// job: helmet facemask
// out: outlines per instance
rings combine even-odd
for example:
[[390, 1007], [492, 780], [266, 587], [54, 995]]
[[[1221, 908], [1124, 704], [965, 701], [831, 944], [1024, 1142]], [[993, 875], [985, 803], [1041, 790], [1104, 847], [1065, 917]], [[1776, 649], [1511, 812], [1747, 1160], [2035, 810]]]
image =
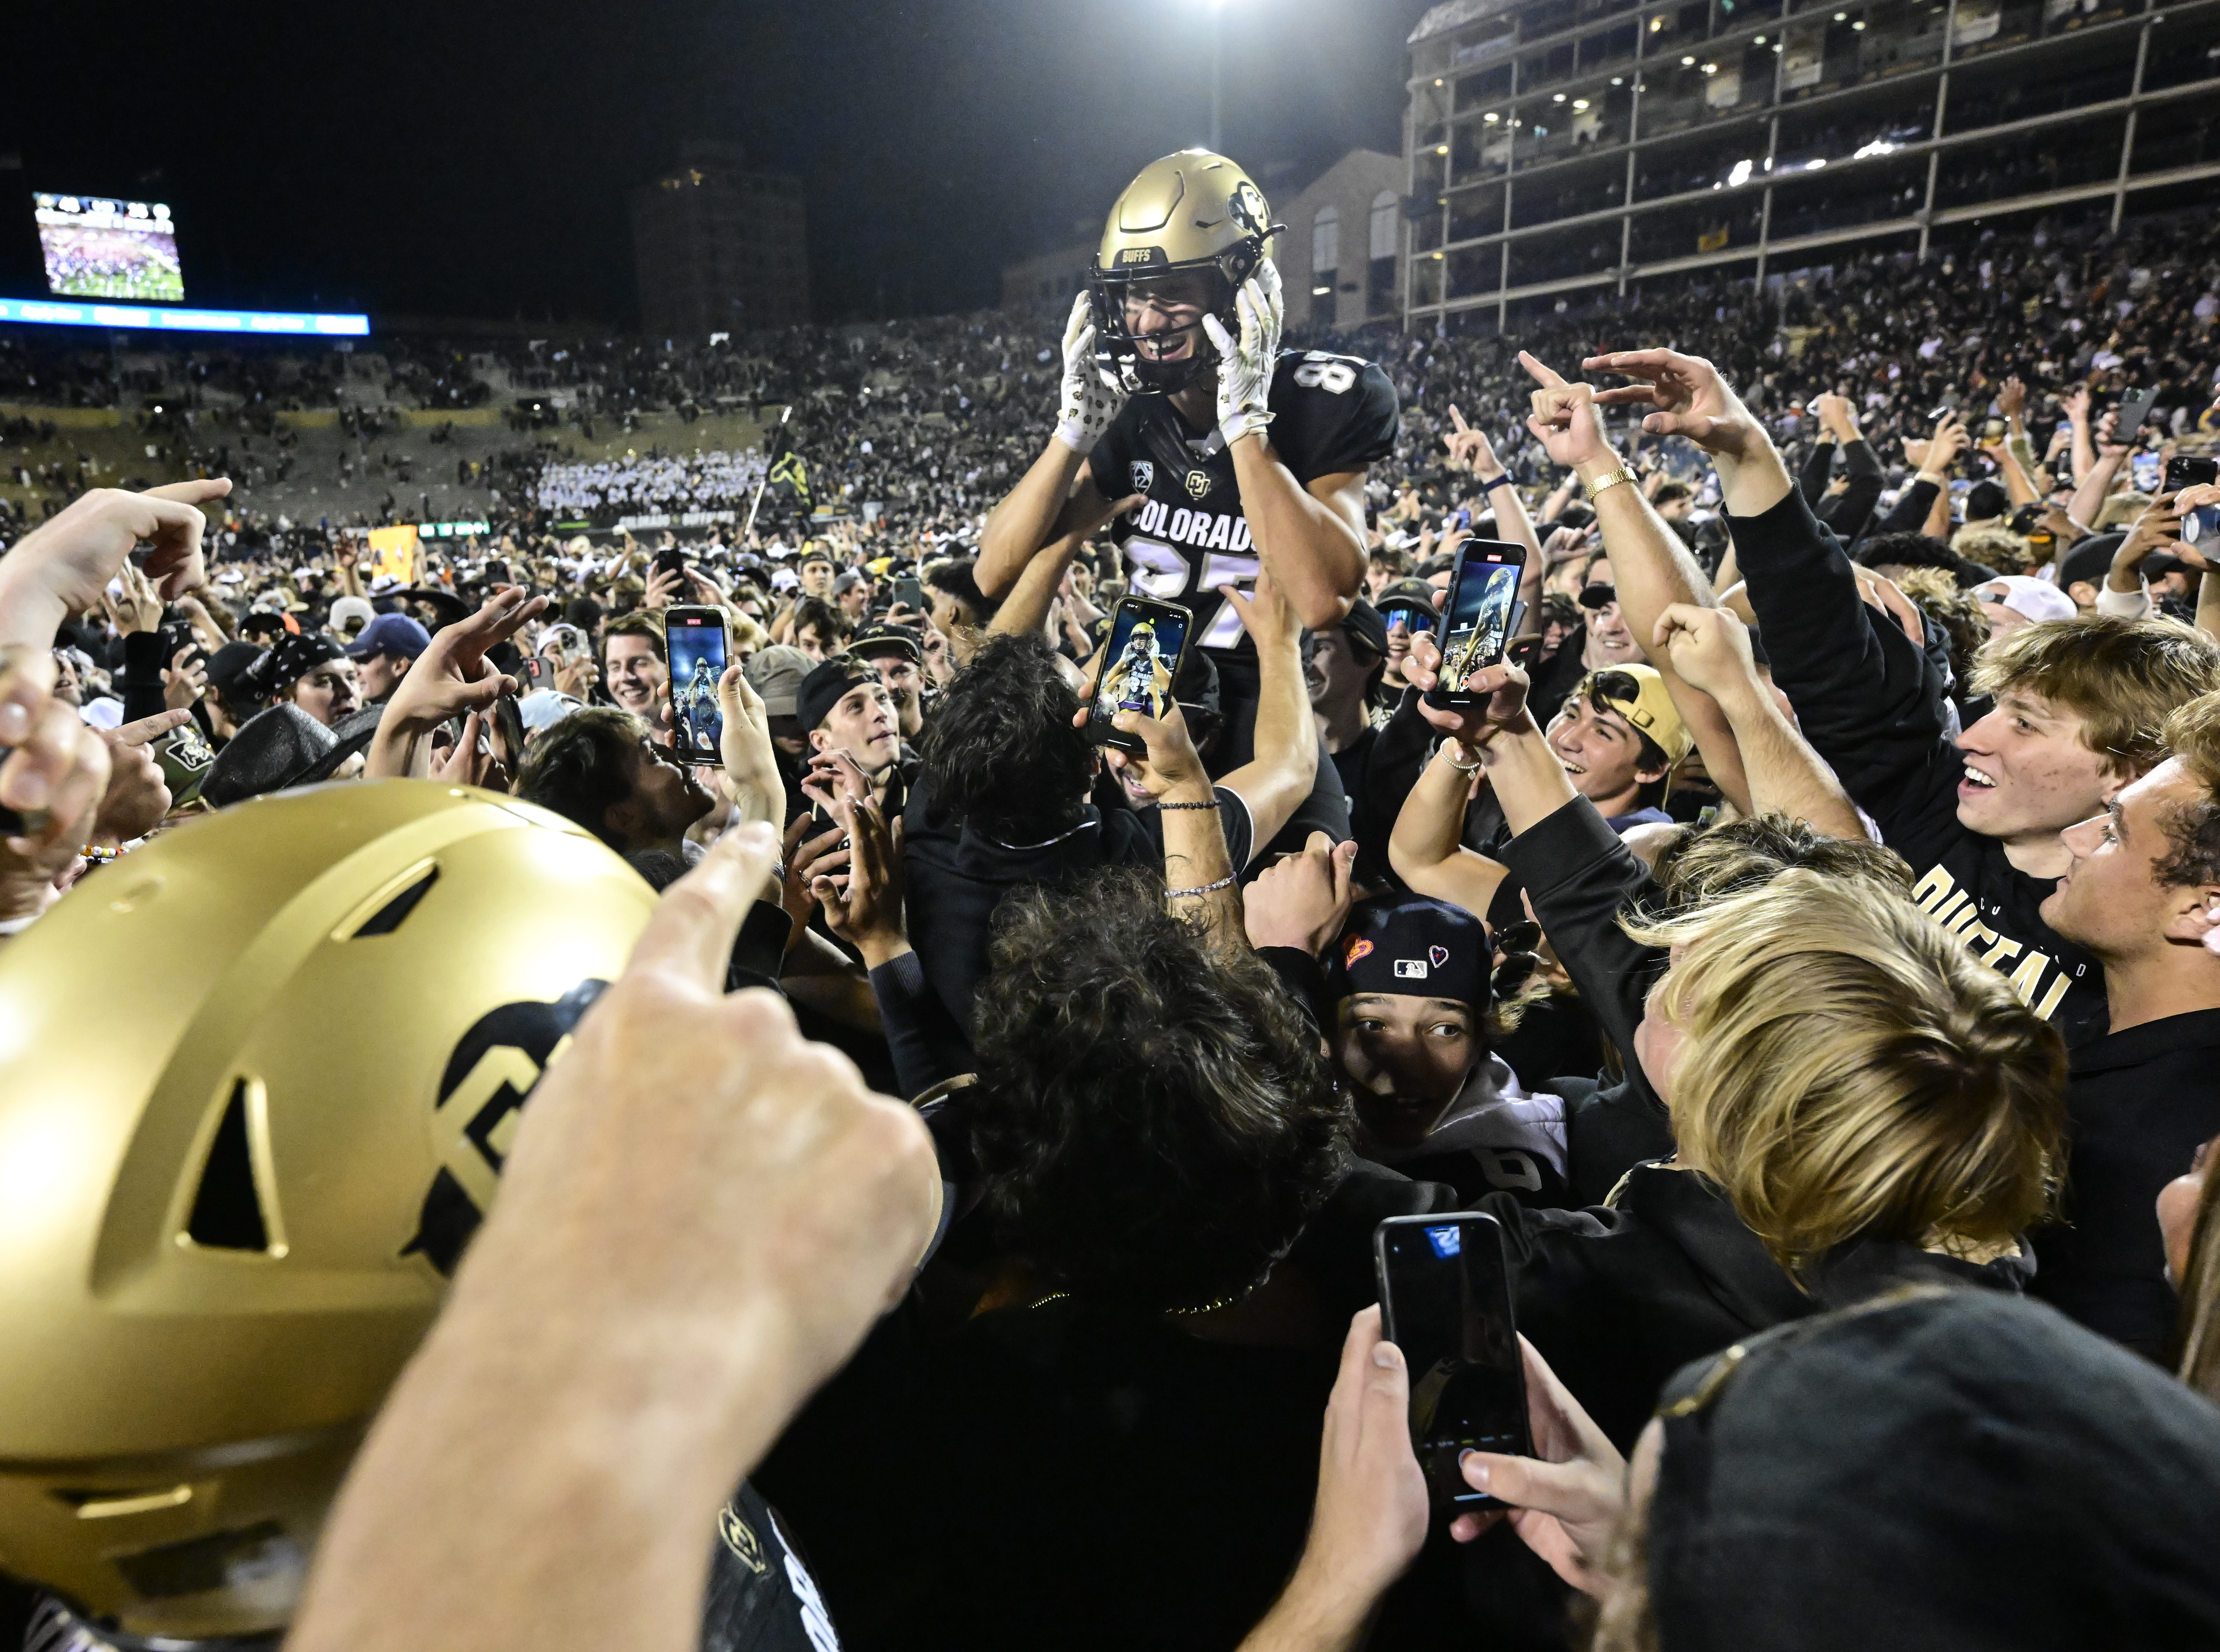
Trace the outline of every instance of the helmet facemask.
[[1194, 344], [1187, 354], [1172, 360], [1158, 360], [1149, 352], [1151, 342], [1178, 338], [1180, 332], [1135, 335], [1126, 319], [1128, 297], [1136, 285], [1145, 287], [1186, 271], [1204, 272], [1213, 288], [1203, 314], [1215, 316], [1230, 334], [1238, 325], [1233, 301], [1240, 287], [1261, 263], [1265, 237], [1253, 235], [1213, 258], [1176, 265], [1093, 271], [1090, 282], [1095, 329], [1095, 360], [1105, 377], [1130, 394], [1175, 394], [1216, 369], [1220, 358], [1199, 317], [1191, 329]]

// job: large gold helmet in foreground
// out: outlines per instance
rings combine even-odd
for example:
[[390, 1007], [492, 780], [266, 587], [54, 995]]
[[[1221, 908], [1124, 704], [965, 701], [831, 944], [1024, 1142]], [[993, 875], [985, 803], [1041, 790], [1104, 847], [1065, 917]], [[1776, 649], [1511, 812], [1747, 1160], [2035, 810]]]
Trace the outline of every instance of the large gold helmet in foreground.
[[1192, 271], [1207, 277], [1203, 307], [1234, 331], [1233, 296], [1271, 250], [1272, 238], [1286, 227], [1274, 224], [1265, 196], [1244, 171], [1223, 155], [1193, 148], [1151, 162], [1123, 191], [1110, 212], [1091, 274], [1098, 366], [1130, 393], [1169, 393], [1182, 388], [1216, 360], [1215, 351], [1198, 326], [1193, 349], [1184, 358], [1163, 363], [1144, 355], [1127, 323], [1125, 302], [1134, 284]]
[[367, 1424], [437, 1312], [455, 1260], [491, 1199], [522, 1101], [586, 1005], [621, 969], [654, 902], [649, 886], [606, 847], [560, 817], [504, 796], [425, 781], [333, 785], [249, 801], [179, 829], [96, 875], [0, 953], [0, 1569], [56, 1592], [84, 1621], [123, 1640], [213, 1640], [271, 1632], [288, 1620], [327, 1506]]

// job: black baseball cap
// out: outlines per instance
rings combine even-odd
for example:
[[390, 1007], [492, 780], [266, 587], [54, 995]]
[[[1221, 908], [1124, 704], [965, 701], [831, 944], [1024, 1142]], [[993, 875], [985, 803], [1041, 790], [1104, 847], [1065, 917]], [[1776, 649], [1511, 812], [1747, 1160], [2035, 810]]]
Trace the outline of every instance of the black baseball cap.
[[1478, 1015], [1484, 1015], [1492, 1002], [1493, 953], [1482, 920], [1461, 908], [1425, 896], [1390, 895], [1367, 899], [1353, 907], [1327, 958], [1329, 981], [1336, 999], [1370, 994], [1419, 995], [1467, 1004]]
[[795, 718], [801, 732], [805, 735], [820, 726], [839, 701], [857, 683], [877, 683], [876, 675], [860, 660], [843, 653], [824, 662], [803, 677], [795, 693]]
[[921, 667], [925, 662], [921, 637], [914, 628], [882, 622], [867, 627], [851, 640], [847, 651], [853, 657], [870, 658], [890, 655], [900, 656]]
[[1376, 656], [1384, 657], [1388, 650], [1387, 623], [1376, 608], [1360, 595], [1353, 602], [1350, 611], [1340, 622], [1340, 628], [1352, 639]]

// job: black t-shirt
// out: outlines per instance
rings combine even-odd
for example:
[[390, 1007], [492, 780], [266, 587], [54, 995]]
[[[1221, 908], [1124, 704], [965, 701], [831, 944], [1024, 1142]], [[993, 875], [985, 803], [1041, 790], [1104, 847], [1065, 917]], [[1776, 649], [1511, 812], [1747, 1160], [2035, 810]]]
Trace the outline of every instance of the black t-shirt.
[[[1096, 488], [1113, 501], [1139, 492], [1148, 502], [1113, 527], [1138, 593], [1188, 607], [1196, 617], [1189, 645], [1253, 657], [1253, 646], [1217, 586], [1252, 587], [1259, 564], [1241, 504], [1234, 465], [1216, 427], [1194, 431], [1163, 395], [1131, 396], [1088, 458]], [[1275, 416], [1265, 434], [1274, 452], [1300, 484], [1324, 476], [1363, 470], [1392, 452], [1399, 429], [1398, 402], [1393, 383], [1381, 367], [1353, 357], [1283, 349], [1277, 357], [1267, 404]]]

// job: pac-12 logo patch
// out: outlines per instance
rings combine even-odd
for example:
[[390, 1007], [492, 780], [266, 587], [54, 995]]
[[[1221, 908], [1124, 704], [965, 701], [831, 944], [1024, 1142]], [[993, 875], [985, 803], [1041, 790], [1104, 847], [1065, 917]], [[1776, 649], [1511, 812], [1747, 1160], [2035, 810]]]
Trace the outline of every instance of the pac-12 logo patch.
[[1129, 464], [1132, 491], [1145, 494], [1152, 485], [1154, 469], [1152, 462], [1146, 460], [1135, 460]]
[[417, 1231], [401, 1254], [421, 1253], [441, 1275], [452, 1276], [462, 1252], [490, 1206], [525, 1104], [544, 1071], [567, 1042], [577, 1021], [609, 983], [589, 978], [556, 1001], [521, 1001], [497, 1007], [474, 1022], [458, 1043], [442, 1075], [429, 1125], [439, 1167], [423, 1202]]

